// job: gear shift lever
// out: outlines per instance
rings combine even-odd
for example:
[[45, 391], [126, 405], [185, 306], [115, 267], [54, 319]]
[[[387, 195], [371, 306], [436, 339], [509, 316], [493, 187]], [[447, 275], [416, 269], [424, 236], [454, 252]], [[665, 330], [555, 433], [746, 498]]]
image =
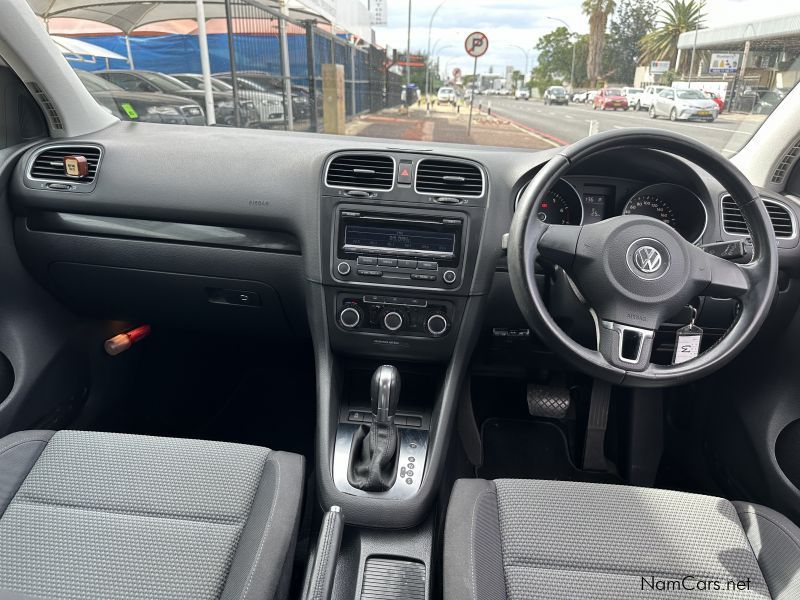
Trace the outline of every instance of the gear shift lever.
[[397, 408], [400, 394], [401, 384], [399, 371], [396, 367], [389, 365], [382, 365], [375, 372], [372, 378], [371, 387], [372, 418], [374, 423], [386, 425], [393, 423], [393, 418]]
[[348, 469], [348, 481], [354, 487], [365, 491], [380, 492], [389, 490], [394, 484], [397, 472], [398, 448], [398, 434], [394, 419], [399, 400], [401, 385], [399, 372], [396, 367], [389, 365], [381, 365], [373, 374], [370, 391], [372, 410], [370, 425], [361, 425], [356, 431], [353, 438]]

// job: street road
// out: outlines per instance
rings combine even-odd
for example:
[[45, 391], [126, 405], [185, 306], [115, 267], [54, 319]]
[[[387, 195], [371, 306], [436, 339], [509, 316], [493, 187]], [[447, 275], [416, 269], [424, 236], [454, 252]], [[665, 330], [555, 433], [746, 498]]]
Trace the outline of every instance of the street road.
[[649, 119], [648, 112], [592, 110], [591, 105], [577, 104], [572, 103], [566, 106], [545, 106], [539, 99], [527, 101], [498, 96], [477, 96], [475, 100], [476, 106], [480, 101], [484, 112], [491, 101], [492, 113], [512, 120], [550, 139], [554, 146], [576, 141], [592, 133], [610, 130], [637, 127], [655, 127], [685, 134], [714, 148], [728, 156], [736, 152], [758, 128], [765, 117], [724, 113], [714, 122], [670, 122], [668, 118]]

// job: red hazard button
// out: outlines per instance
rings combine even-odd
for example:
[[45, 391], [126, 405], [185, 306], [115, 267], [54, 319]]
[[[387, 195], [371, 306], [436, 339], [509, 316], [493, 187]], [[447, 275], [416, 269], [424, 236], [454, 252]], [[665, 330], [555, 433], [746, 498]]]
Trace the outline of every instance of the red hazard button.
[[411, 161], [400, 161], [399, 165], [397, 181], [400, 184], [404, 184], [409, 185], [412, 183], [413, 175], [413, 169]]

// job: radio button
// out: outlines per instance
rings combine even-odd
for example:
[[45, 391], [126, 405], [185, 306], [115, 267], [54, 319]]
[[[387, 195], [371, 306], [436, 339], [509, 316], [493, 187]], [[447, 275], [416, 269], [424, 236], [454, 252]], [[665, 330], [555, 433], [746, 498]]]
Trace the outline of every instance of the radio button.
[[413, 175], [412, 165], [411, 161], [400, 161], [398, 174], [397, 181], [400, 184], [408, 185], [412, 183]]
[[399, 261], [395, 258], [378, 258], [377, 264], [380, 266], [393, 267], [397, 267]]
[[337, 266], [337, 271], [339, 274], [343, 276], [347, 276], [351, 271], [351, 267], [349, 263], [345, 262], [340, 262]]
[[371, 257], [359, 256], [357, 259], [357, 264], [362, 265], [374, 265], [378, 264], [376, 259], [375, 257]]
[[443, 278], [444, 282], [448, 284], [452, 284], [456, 281], [457, 277], [456, 273], [452, 270], [448, 270], [443, 273]]
[[357, 272], [358, 275], [369, 277], [382, 277], [383, 272], [379, 270], [358, 269]]
[[418, 260], [398, 259], [398, 266], [401, 268], [417, 269]]
[[438, 270], [438, 263], [429, 261], [418, 261], [417, 268], [423, 270]]
[[436, 275], [424, 274], [414, 273], [410, 275], [411, 280], [428, 281], [434, 281], [437, 279]]

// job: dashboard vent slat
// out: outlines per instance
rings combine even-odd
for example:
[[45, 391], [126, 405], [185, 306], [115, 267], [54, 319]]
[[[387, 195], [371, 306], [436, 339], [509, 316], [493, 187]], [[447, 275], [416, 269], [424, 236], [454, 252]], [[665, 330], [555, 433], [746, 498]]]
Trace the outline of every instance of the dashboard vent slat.
[[416, 182], [416, 191], [420, 193], [455, 196], [481, 197], [484, 192], [484, 181], [482, 171], [476, 166], [468, 163], [434, 159], [424, 159], [417, 165]]
[[[764, 203], [772, 224], [776, 238], [786, 239], [795, 236], [795, 225], [788, 208], [778, 202], [765, 199]], [[722, 199], [722, 211], [723, 227], [726, 233], [737, 235], [750, 235], [749, 229], [738, 206], [730, 196], [726, 195]]]
[[791, 170], [792, 166], [800, 153], [800, 140], [797, 140], [789, 150], [784, 155], [772, 174], [771, 183], [776, 184], [782, 184], [788, 172]]
[[382, 155], [359, 155], [345, 154], [333, 158], [328, 166], [326, 177], [326, 186], [371, 191], [384, 191], [391, 190], [394, 184], [395, 168], [394, 160], [390, 156]]
[[[31, 164], [30, 173], [30, 178], [50, 181], [80, 183], [85, 184], [92, 183], [96, 177], [99, 166], [101, 150], [95, 146], [75, 146], [47, 147], [39, 151], [35, 156]], [[68, 176], [63, 168], [63, 158], [70, 155], [80, 155], [86, 157], [88, 165], [88, 176], [80, 179]]]

